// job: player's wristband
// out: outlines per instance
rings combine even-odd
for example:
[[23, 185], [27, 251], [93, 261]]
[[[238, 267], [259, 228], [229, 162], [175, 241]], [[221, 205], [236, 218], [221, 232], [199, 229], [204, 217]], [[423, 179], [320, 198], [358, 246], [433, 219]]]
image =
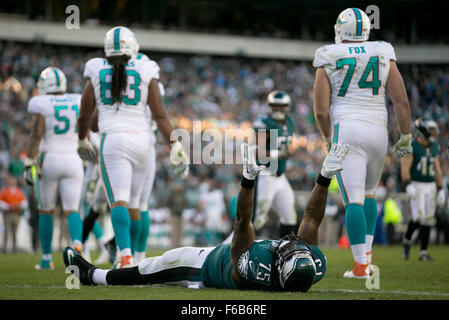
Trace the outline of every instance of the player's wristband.
[[253, 189], [255, 185], [255, 179], [253, 180], [246, 179], [245, 177], [242, 177], [241, 184], [242, 187], [246, 189]]
[[320, 173], [317, 179], [316, 183], [324, 187], [329, 187], [330, 184], [332, 179], [331, 178], [327, 178], [321, 175], [321, 173]]

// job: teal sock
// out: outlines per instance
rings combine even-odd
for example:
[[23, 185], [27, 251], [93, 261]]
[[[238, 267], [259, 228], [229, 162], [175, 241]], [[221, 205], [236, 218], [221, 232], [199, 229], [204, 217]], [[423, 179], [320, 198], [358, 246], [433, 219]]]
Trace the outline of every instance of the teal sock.
[[145, 252], [146, 250], [147, 245], [147, 241], [149, 234], [150, 223], [151, 223], [149, 216], [149, 212], [147, 211], [142, 211], [140, 212], [141, 216], [141, 225], [139, 238], [137, 244], [136, 250], [139, 252]]
[[99, 221], [95, 221], [92, 231], [94, 234], [96, 238], [96, 239], [100, 239], [103, 235], [103, 230], [101, 226], [98, 222]]
[[376, 199], [372, 198], [366, 198], [364, 204], [364, 209], [366, 220], [367, 230], [367, 234], [370, 235], [374, 235], [376, 226], [377, 218], [377, 203]]
[[53, 216], [50, 214], [40, 214], [39, 216], [38, 227], [41, 246], [42, 250], [42, 254], [51, 254], [52, 250], [51, 244], [52, 240], [53, 230]]
[[367, 226], [365, 214], [363, 207], [359, 204], [353, 204], [353, 203], [346, 206], [346, 211], [345, 209], [346, 214], [345, 218], [346, 228], [347, 234], [351, 245], [364, 244], [366, 239], [365, 239], [367, 231]]
[[81, 217], [79, 213], [80, 212], [73, 212], [68, 215], [68, 229], [72, 242], [79, 241], [81, 244], [82, 240], [82, 229], [83, 225]]
[[129, 213], [127, 208], [120, 206], [118, 206], [111, 209], [111, 220], [117, 244], [120, 250], [131, 248], [130, 229], [130, 225], [131, 225]]
[[141, 225], [141, 220], [131, 220], [130, 232], [131, 246], [131, 251], [133, 255], [134, 255], [137, 245], [140, 233]]

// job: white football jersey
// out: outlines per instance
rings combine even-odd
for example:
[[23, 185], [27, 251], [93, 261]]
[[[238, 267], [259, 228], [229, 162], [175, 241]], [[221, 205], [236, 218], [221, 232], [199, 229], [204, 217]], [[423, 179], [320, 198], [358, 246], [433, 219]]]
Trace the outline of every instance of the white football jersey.
[[42, 115], [45, 120], [45, 131], [39, 150], [49, 152], [77, 152], [78, 141], [77, 126], [81, 96], [80, 94], [68, 94], [58, 95], [48, 94], [35, 96], [30, 99], [28, 106], [28, 112]]
[[84, 72], [84, 76], [90, 78], [94, 89], [96, 104], [98, 109], [99, 127], [100, 133], [131, 132], [151, 132], [151, 118], [148, 119], [148, 107], [147, 103], [149, 82], [153, 79], [159, 79], [159, 67], [156, 62], [148, 59], [130, 59], [126, 65], [127, 83], [127, 87], [122, 97], [122, 103], [112, 101], [111, 95], [112, 77], [113, 69], [106, 59], [102, 58], [93, 58], [86, 63]]
[[383, 41], [366, 41], [368, 42], [345, 43], [326, 45], [316, 50], [313, 67], [324, 67], [331, 86], [331, 117], [333, 122], [338, 122], [344, 120], [362, 120], [386, 126], [387, 122], [387, 113], [385, 99], [385, 88], [389, 73], [390, 65], [390, 60], [396, 60], [395, 52], [391, 44]]

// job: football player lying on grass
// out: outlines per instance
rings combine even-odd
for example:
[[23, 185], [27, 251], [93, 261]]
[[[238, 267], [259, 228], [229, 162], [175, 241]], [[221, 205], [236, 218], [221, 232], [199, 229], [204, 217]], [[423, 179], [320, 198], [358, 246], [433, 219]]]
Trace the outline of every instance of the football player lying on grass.
[[317, 245], [318, 229], [324, 215], [329, 185], [332, 177], [342, 169], [342, 163], [349, 150], [348, 145], [334, 144], [324, 162], [319, 176], [307, 204], [297, 235], [291, 234], [279, 240], [267, 240], [255, 241], [254, 230], [251, 220], [253, 201], [254, 179], [264, 167], [257, 165], [255, 159], [255, 149], [242, 143], [243, 176], [239, 193], [233, 239], [231, 244], [222, 244], [215, 247], [185, 247], [169, 250], [160, 256], [147, 258], [136, 266], [122, 269], [108, 270], [99, 269], [85, 260], [72, 248], [68, 247], [64, 250], [63, 257], [66, 266], [78, 266], [80, 282], [84, 285], [126, 285], [167, 284], [195, 288], [207, 287], [233, 289], [255, 289], [279, 291], [300, 291], [305, 292], [315, 283], [324, 277], [326, 269], [326, 258]]

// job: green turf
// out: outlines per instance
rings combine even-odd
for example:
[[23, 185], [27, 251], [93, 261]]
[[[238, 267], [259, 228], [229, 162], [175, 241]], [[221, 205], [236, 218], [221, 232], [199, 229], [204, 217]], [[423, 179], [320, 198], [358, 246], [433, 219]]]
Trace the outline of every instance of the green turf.
[[[199, 290], [165, 286], [161, 285], [156, 286], [92, 287], [82, 287], [78, 290], [70, 290], [65, 287], [66, 277], [65, 270], [60, 253], [54, 253], [54, 257], [56, 270], [52, 271], [45, 270], [37, 271], [32, 268], [39, 260], [39, 255], [21, 254], [0, 254], [0, 299], [89, 299], [160, 299], [167, 300], [180, 299], [185, 300], [198, 299], [231, 300], [260, 299], [282, 300], [293, 299], [444, 299], [449, 300], [449, 246], [431, 246], [428, 251], [436, 260], [432, 262], [424, 262], [418, 261], [419, 247], [412, 247], [410, 260], [404, 261], [401, 257], [401, 246], [393, 247], [374, 247], [376, 257], [373, 263], [380, 268], [380, 288], [376, 290], [370, 290], [365, 287], [365, 280], [359, 279], [343, 279], [342, 274], [352, 266], [352, 256], [350, 250], [333, 249], [323, 250], [327, 257], [328, 267], [326, 276], [306, 293], [275, 293], [251, 291], [205, 289]], [[160, 254], [162, 252], [152, 251], [150, 255]]]

